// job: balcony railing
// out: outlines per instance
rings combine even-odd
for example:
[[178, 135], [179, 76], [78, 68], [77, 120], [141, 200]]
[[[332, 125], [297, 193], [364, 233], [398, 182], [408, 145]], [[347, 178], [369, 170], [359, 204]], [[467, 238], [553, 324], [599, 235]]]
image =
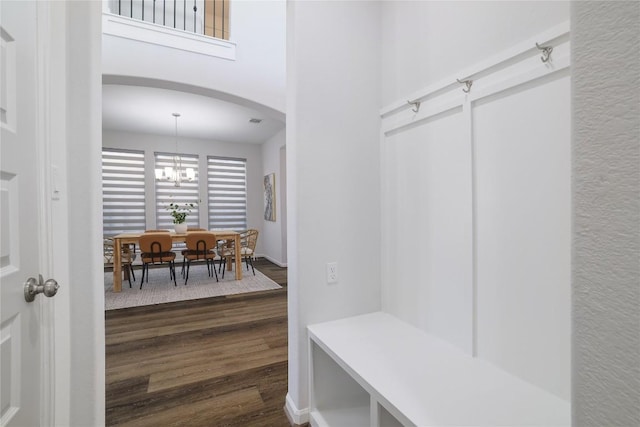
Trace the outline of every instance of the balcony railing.
[[221, 39], [229, 40], [229, 0], [109, 0], [108, 5], [111, 13], [139, 20]]

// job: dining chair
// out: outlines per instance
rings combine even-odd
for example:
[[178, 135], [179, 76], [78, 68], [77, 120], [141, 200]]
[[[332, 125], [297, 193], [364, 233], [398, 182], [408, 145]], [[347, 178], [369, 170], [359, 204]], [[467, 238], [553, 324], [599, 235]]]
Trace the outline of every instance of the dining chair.
[[[135, 245], [131, 244], [123, 244], [121, 248], [121, 264], [123, 267], [123, 271], [129, 282], [130, 288], [132, 287], [131, 276], [135, 282], [135, 275], [132, 263], [136, 258], [135, 249]], [[113, 239], [109, 237], [105, 237], [103, 240], [103, 255], [104, 267], [113, 267], [114, 251], [114, 244]]]
[[[185, 248], [181, 250], [182, 259], [181, 276], [184, 277], [185, 273], [186, 260], [185, 255], [186, 250], [187, 252], [186, 245], [186, 241], [185, 244]], [[194, 228], [188, 227], [186, 232], [188, 233], [192, 232], [203, 231], [208, 231], [207, 229], [201, 228]]]
[[248, 269], [250, 264], [255, 277], [255, 271], [252, 260], [254, 256], [259, 232], [257, 229], [248, 229], [244, 234], [244, 239], [241, 235], [241, 255], [244, 259]]
[[218, 282], [218, 277], [215, 266], [215, 260], [219, 258], [216, 250], [217, 246], [217, 239], [215, 234], [207, 231], [200, 231], [187, 233], [185, 242], [187, 247], [183, 252], [184, 258], [186, 261], [185, 286], [187, 284], [189, 276], [190, 266], [192, 262], [202, 261], [206, 261], [209, 278], [211, 277], [213, 272]]
[[[255, 271], [252, 260], [254, 256], [259, 232], [257, 229], [249, 229], [240, 233], [240, 242], [241, 246], [240, 251], [241, 258], [243, 258], [246, 264], [248, 270], [250, 264], [255, 277]], [[232, 241], [230, 243], [224, 246], [221, 251], [222, 260], [220, 262], [222, 269], [222, 277], [224, 277], [227, 261], [229, 259], [233, 259], [235, 254], [235, 249]]]
[[228, 260], [233, 260], [235, 252], [235, 241], [228, 239], [220, 239], [217, 244], [217, 251], [220, 257], [218, 269], [218, 272], [221, 273], [224, 279], [224, 272], [226, 268], [226, 264]]
[[141, 258], [143, 265], [140, 288], [141, 290], [146, 275], [148, 284], [149, 268], [149, 264], [168, 264], [169, 267], [170, 277], [174, 282], [174, 286], [177, 286], [176, 282], [175, 261], [176, 255], [172, 250], [172, 239], [169, 232], [158, 232], [154, 233], [150, 232], [141, 235], [139, 239], [139, 244], [141, 252]]

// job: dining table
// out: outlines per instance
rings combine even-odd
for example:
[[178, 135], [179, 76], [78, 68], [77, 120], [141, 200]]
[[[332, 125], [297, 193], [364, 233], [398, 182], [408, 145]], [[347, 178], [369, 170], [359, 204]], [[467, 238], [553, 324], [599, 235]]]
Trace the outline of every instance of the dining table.
[[[113, 292], [122, 292], [122, 245], [127, 244], [138, 244], [140, 236], [145, 233], [124, 233], [113, 236], [114, 251], [113, 256]], [[218, 240], [233, 241], [235, 263], [232, 263], [230, 258], [227, 259], [227, 264], [226, 268], [231, 270], [235, 269], [235, 280], [242, 280], [241, 249], [240, 233], [232, 230], [212, 230]], [[181, 233], [169, 232], [174, 243], [186, 241], [187, 233]]]

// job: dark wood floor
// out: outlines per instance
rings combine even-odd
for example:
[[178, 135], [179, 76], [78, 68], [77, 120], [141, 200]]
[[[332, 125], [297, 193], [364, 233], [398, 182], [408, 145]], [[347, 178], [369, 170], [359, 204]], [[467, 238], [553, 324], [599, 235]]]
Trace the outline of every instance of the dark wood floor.
[[287, 382], [287, 270], [264, 260], [256, 260], [255, 267], [284, 287], [280, 290], [107, 311], [105, 315], [106, 323], [106, 425], [113, 426], [289, 426], [284, 410]]

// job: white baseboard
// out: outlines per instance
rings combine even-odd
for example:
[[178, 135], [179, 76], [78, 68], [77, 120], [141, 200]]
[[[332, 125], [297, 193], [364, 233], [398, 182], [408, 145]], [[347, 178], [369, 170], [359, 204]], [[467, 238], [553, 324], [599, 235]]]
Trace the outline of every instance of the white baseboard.
[[284, 409], [288, 419], [292, 425], [302, 425], [309, 422], [309, 412], [308, 408], [302, 409], [298, 409], [291, 398], [287, 392], [286, 399], [286, 403]]
[[264, 258], [280, 267], [286, 268], [287, 267], [287, 263], [283, 263], [270, 257], [270, 256], [262, 254], [257, 254], [256, 257], [259, 258]]

